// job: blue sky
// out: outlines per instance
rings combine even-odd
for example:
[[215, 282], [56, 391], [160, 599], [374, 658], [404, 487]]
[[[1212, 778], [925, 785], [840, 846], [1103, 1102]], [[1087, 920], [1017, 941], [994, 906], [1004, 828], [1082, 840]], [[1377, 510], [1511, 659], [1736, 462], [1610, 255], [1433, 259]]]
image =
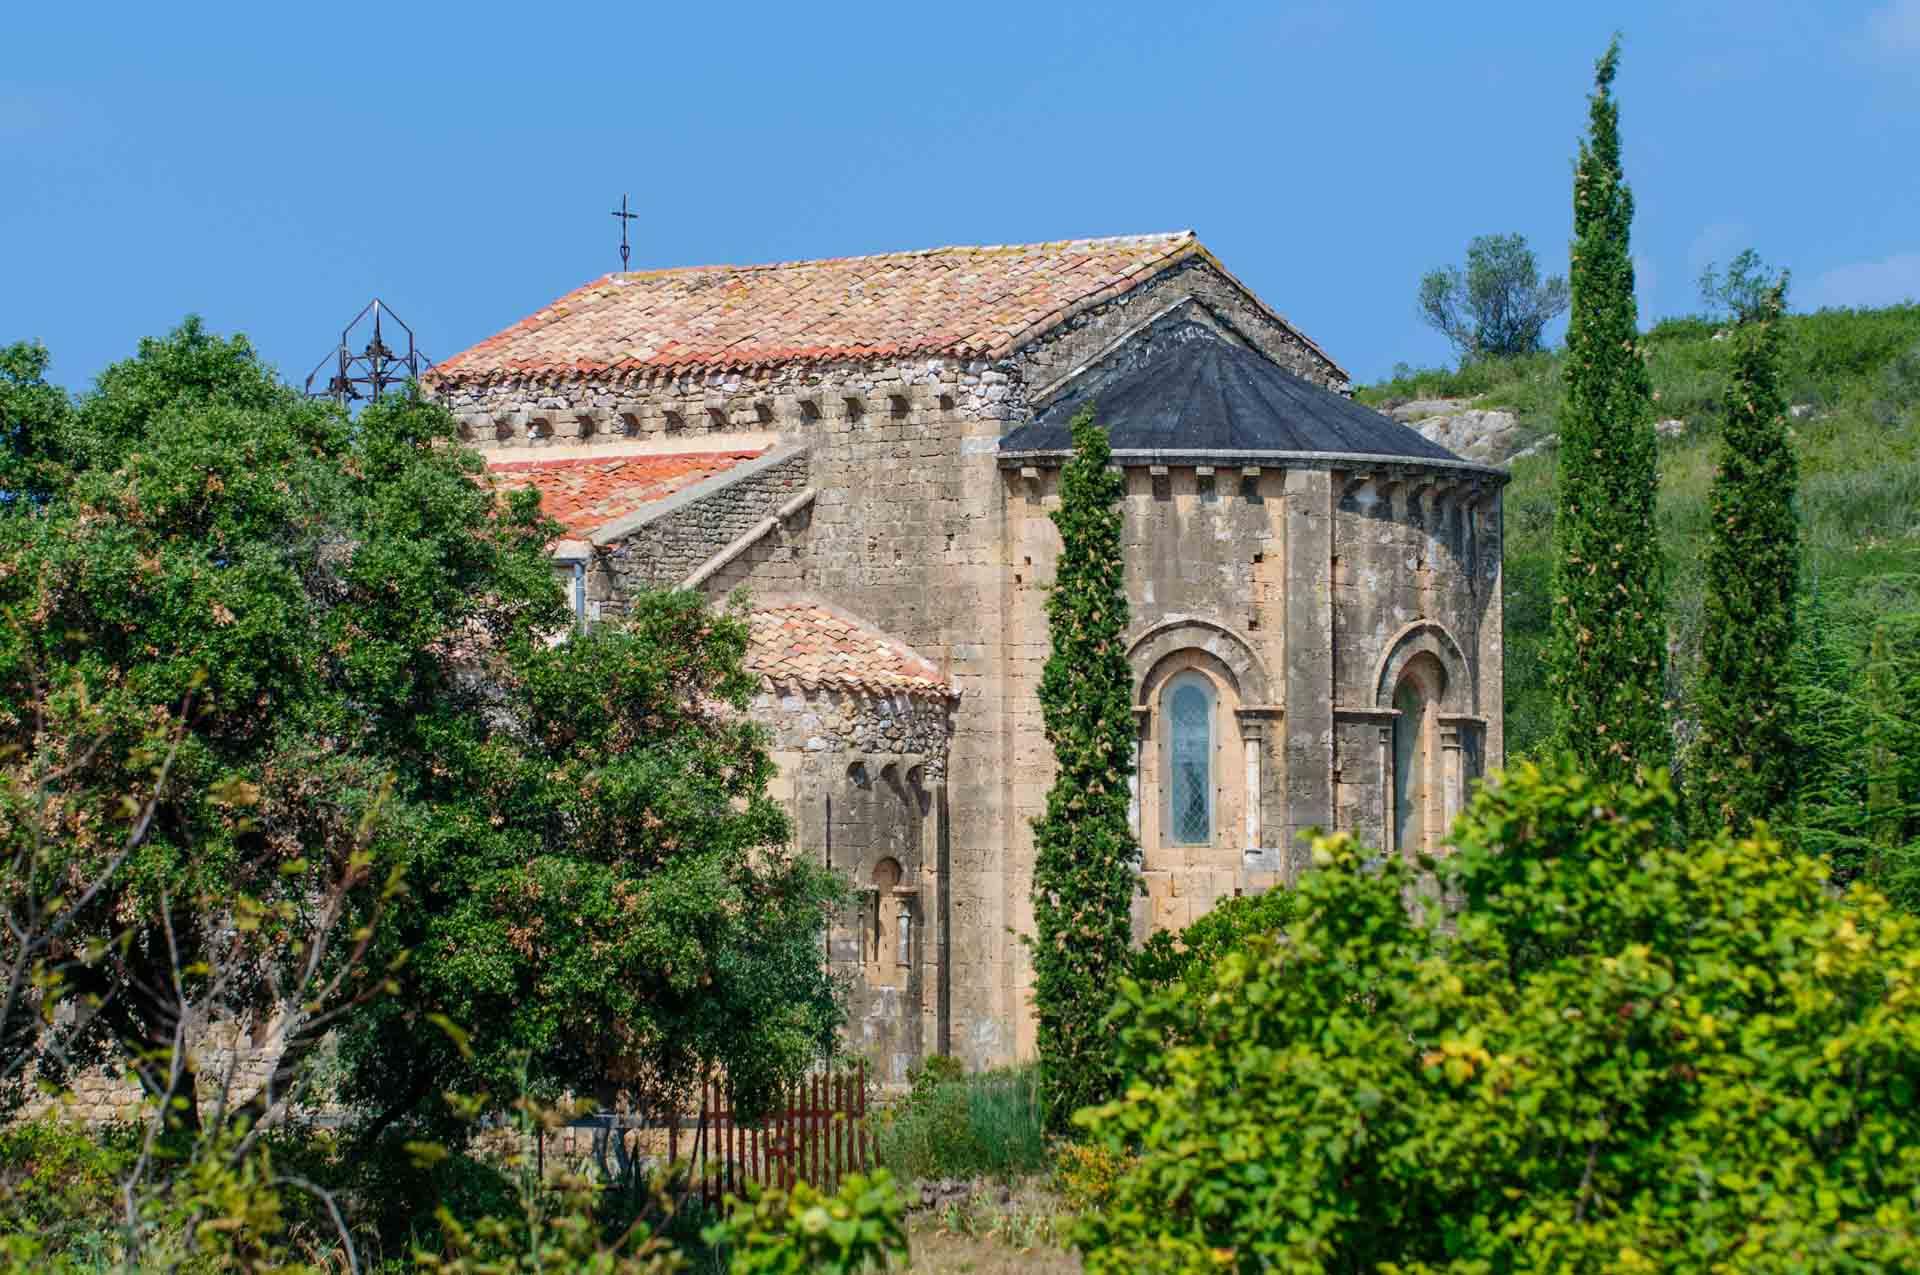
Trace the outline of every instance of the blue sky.
[[1889, 303], [1920, 292], [1920, 0], [1680, 0], [1633, 4], [1177, 3], [574, 5], [549, 4], [27, 5], [9, 14], [0, 101], [0, 340], [39, 338], [53, 351], [55, 377], [74, 388], [189, 312], [250, 337], [290, 379], [300, 380], [368, 297], [381, 294], [443, 358], [618, 264], [611, 208], [626, 190], [637, 206], [635, 268], [1193, 228], [1232, 270], [1364, 380], [1448, 355], [1412, 313], [1416, 281], [1482, 232], [1524, 232], [1553, 271], [1565, 271], [1570, 173], [1593, 62], [1616, 27], [1627, 39], [1620, 89], [1629, 176], [1637, 192], [1643, 316], [1688, 311], [1699, 266], [1749, 246], [1795, 271], [1797, 305]]

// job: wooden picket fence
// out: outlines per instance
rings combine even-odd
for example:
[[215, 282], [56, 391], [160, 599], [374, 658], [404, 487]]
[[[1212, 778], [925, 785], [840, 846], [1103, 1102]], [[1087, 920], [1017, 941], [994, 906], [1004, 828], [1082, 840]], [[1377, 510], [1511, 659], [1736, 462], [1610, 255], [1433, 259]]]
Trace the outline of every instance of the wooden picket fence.
[[862, 1061], [853, 1073], [828, 1071], [807, 1076], [790, 1088], [767, 1119], [751, 1125], [737, 1121], [724, 1079], [705, 1083], [693, 1154], [691, 1185], [708, 1205], [717, 1204], [727, 1195], [743, 1196], [749, 1183], [788, 1189], [801, 1180], [827, 1193], [836, 1190], [847, 1173], [868, 1171], [871, 1156], [867, 1126], [865, 1069]]

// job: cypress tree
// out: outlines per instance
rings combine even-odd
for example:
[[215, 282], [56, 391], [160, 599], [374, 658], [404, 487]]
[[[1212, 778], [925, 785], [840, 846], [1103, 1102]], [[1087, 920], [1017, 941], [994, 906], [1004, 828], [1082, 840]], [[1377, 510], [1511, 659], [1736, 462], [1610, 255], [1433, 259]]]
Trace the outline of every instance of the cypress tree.
[[1796, 765], [1790, 680], [1800, 555], [1795, 507], [1797, 464], [1788, 436], [1785, 402], [1778, 382], [1784, 281], [1732, 332], [1732, 373], [1726, 396], [1726, 422], [1709, 502], [1711, 523], [1706, 551], [1702, 668], [1696, 699], [1699, 734], [1688, 765], [1689, 804], [1701, 836], [1723, 826], [1744, 834], [1755, 820], [1774, 820], [1784, 811], [1793, 786]]
[[1865, 736], [1867, 783], [1867, 836], [1871, 846], [1867, 869], [1869, 879], [1879, 880], [1885, 868], [1887, 851], [1899, 844], [1902, 827], [1898, 760], [1893, 741], [1897, 734], [1897, 677], [1885, 625], [1874, 626], [1865, 673], [1867, 724]]
[[1063, 1133], [1075, 1109], [1111, 1098], [1115, 1082], [1110, 1046], [1102, 1024], [1118, 993], [1118, 978], [1129, 968], [1131, 903], [1138, 891], [1138, 849], [1127, 813], [1135, 731], [1131, 707], [1132, 678], [1123, 637], [1129, 620], [1122, 565], [1122, 475], [1110, 468], [1111, 445], [1088, 407], [1071, 422], [1074, 450], [1061, 475], [1061, 503], [1052, 516], [1063, 544], [1047, 603], [1051, 648], [1039, 690], [1046, 736], [1055, 754], [1057, 769], [1043, 815], [1035, 820], [1036, 860], [1033, 880], [1035, 1001], [1040, 1072], [1048, 1125]]
[[1870, 715], [1860, 693], [1859, 671], [1839, 618], [1830, 610], [1825, 594], [1816, 586], [1798, 609], [1796, 641], [1790, 657], [1794, 767], [1793, 814], [1784, 830], [1807, 853], [1827, 856], [1833, 862], [1836, 879], [1846, 882], [1863, 874], [1871, 858], [1866, 819], [1866, 775], [1861, 763], [1862, 741], [1870, 737]]
[[1617, 105], [1611, 91], [1620, 53], [1617, 37], [1597, 65], [1588, 136], [1581, 145], [1574, 186], [1574, 241], [1570, 273], [1572, 297], [1558, 478], [1552, 630], [1546, 654], [1557, 744], [1597, 779], [1625, 780], [1670, 762], [1671, 736], [1665, 700], [1665, 579], [1656, 530], [1657, 469], [1650, 380], [1640, 349], [1630, 243], [1633, 202], [1621, 170]]

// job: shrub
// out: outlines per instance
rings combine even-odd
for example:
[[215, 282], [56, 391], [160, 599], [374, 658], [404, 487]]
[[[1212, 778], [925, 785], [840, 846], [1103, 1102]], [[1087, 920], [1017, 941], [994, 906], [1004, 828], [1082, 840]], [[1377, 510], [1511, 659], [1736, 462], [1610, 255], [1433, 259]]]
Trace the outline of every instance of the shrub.
[[43, 1118], [0, 1130], [0, 1234], [37, 1235], [43, 1244], [42, 1252], [59, 1253], [112, 1229], [120, 1179], [132, 1157], [129, 1130], [91, 1130], [59, 1119]]
[[878, 1114], [873, 1126], [877, 1159], [902, 1179], [989, 1176], [1004, 1180], [1043, 1169], [1048, 1157], [1036, 1071], [1030, 1067], [965, 1076], [953, 1073], [953, 1059], [931, 1059], [916, 1076], [912, 1093]]
[[1407, 908], [1423, 865], [1365, 859], [1348, 839], [1321, 840], [1301, 889], [1303, 914], [1282, 939], [1254, 938], [1218, 963], [1208, 995], [1127, 993], [1116, 1024], [1132, 1080], [1123, 1099], [1079, 1115], [1100, 1146], [1139, 1154], [1076, 1234], [1091, 1271], [1196, 1270], [1911, 1270], [1920, 1259], [1920, 925], [1867, 888], [1832, 894], [1823, 862], [1788, 854], [1767, 834], [1674, 844], [1675, 795], [1660, 774], [1643, 787], [1606, 788], [1567, 771], [1520, 766], [1478, 795], [1457, 830], [1458, 854], [1432, 867], [1457, 914]]
[[789, 1191], [752, 1192], [746, 1201], [735, 1201], [730, 1216], [703, 1231], [706, 1243], [729, 1254], [732, 1275], [849, 1275], [875, 1268], [884, 1269], [891, 1257], [907, 1255], [908, 1243], [904, 1225], [905, 1203], [888, 1171], [882, 1167], [871, 1177], [851, 1174], [833, 1196], [826, 1196], [802, 1182]]
[[1132, 1158], [1108, 1146], [1089, 1143], [1064, 1143], [1058, 1149], [1055, 1161], [1055, 1186], [1070, 1211], [1081, 1213], [1105, 1209], [1112, 1203], [1119, 1180], [1133, 1165]]
[[1228, 952], [1239, 947], [1252, 935], [1277, 933], [1294, 919], [1298, 911], [1298, 896], [1287, 889], [1272, 889], [1260, 894], [1225, 899], [1179, 933], [1156, 931], [1134, 955], [1132, 978], [1147, 988], [1157, 988], [1190, 981], [1205, 981], [1213, 965]]

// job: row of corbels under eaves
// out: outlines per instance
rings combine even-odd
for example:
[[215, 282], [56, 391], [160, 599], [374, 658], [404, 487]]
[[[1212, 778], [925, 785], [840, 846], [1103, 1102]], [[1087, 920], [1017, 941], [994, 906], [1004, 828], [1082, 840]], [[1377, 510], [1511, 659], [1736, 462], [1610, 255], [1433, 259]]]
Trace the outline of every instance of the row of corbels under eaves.
[[1417, 474], [1387, 473], [1357, 473], [1350, 475], [1342, 485], [1339, 504], [1343, 509], [1351, 506], [1370, 507], [1384, 502], [1391, 510], [1404, 492], [1405, 507], [1429, 509], [1441, 513], [1454, 508], [1477, 510], [1488, 506], [1500, 490], [1500, 484], [1480, 475], [1436, 473]]
[[[1037, 492], [1041, 482], [1042, 468], [1032, 465], [1022, 465], [1019, 471], [1020, 477]], [[1265, 467], [1259, 465], [1225, 466], [1227, 473], [1237, 472], [1241, 477], [1256, 479], [1264, 472]], [[1215, 479], [1221, 468], [1210, 464], [1192, 466], [1197, 477], [1203, 479]], [[1166, 478], [1170, 472], [1169, 465], [1151, 464], [1147, 466], [1151, 478]], [[1126, 468], [1118, 464], [1106, 466], [1109, 472], [1124, 473]]]
[[[496, 441], [518, 436], [534, 441], [555, 437], [581, 438], [602, 435], [636, 436], [656, 429], [675, 433], [687, 429], [691, 410], [661, 409], [656, 413], [638, 404], [626, 407], [542, 408], [519, 407], [457, 413], [456, 418], [465, 437], [472, 439], [491, 433]], [[753, 421], [735, 421], [725, 401], [711, 401], [703, 408], [705, 425], [710, 432], [747, 427], [772, 428], [778, 424], [773, 403], [763, 400], [752, 403]], [[817, 397], [797, 399], [791, 424], [804, 427], [823, 419], [823, 401]], [[868, 414], [864, 396], [841, 395], [841, 418], [857, 422]], [[911, 416], [915, 406], [907, 395], [886, 395], [888, 418], [903, 421]], [[941, 394], [936, 401], [939, 412], [953, 411], [956, 403], [951, 395]]]

